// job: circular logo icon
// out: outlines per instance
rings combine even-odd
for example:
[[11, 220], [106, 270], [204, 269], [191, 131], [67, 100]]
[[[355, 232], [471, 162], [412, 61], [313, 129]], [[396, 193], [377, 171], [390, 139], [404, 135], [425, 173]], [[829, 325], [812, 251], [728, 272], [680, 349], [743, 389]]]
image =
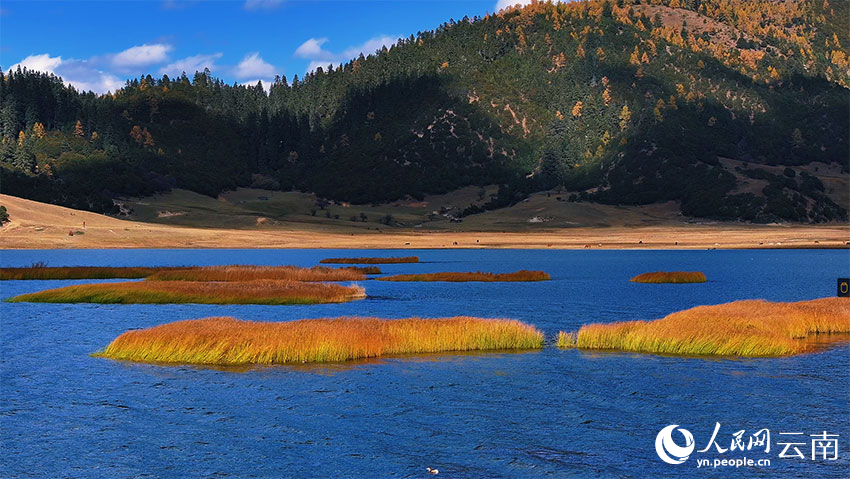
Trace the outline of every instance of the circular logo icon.
[[669, 425], [661, 430], [656, 437], [655, 445], [658, 456], [665, 462], [669, 464], [680, 464], [686, 461], [695, 448], [695, 444], [692, 434], [687, 430], [680, 428], [677, 430], [685, 437], [685, 443], [684, 447], [680, 446], [673, 441], [672, 434], [679, 425]]

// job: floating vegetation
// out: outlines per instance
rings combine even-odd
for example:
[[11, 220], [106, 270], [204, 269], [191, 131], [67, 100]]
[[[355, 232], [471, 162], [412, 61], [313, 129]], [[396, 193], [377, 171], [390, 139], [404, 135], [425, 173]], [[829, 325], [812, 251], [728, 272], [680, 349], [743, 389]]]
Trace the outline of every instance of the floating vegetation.
[[305, 268], [293, 266], [269, 266], [231, 265], [229, 266], [218, 266], [196, 267], [180, 269], [168, 269], [157, 272], [148, 277], [148, 280], [171, 281], [222, 281], [231, 282], [265, 280], [282, 280], [311, 282], [332, 281], [354, 281], [366, 279], [365, 273], [357, 269], [349, 268], [337, 268], [319, 267]]
[[557, 344], [559, 348], [574, 348], [576, 345], [577, 337], [577, 333], [573, 332], [569, 332], [561, 331], [558, 335]]
[[234, 282], [147, 281], [76, 285], [17, 296], [7, 301], [14, 302], [155, 304], [186, 303], [213, 304], [264, 304], [271, 305], [337, 303], [365, 298], [365, 290], [358, 286], [346, 286], [330, 283], [310, 283], [287, 280], [266, 280]]
[[345, 267], [341, 267], [338, 269], [344, 269], [356, 271], [367, 275], [371, 275], [382, 274], [382, 272], [380, 268], [376, 266], [347, 266]]
[[329, 258], [321, 260], [320, 263], [327, 264], [387, 264], [410, 263], [418, 263], [420, 259], [416, 256], [412, 256], [408, 257], [371, 257], [349, 258]]
[[174, 269], [179, 268], [129, 267], [96, 267], [92, 266], [60, 267], [48, 267], [42, 264], [36, 264], [30, 267], [0, 268], [0, 280], [61, 280], [84, 279], [132, 279], [145, 278], [158, 271]]
[[[575, 347], [583, 349], [610, 350], [683, 355], [719, 355], [756, 357], [783, 356], [809, 352], [816, 348], [814, 338], [819, 335], [850, 333], [850, 299], [836, 297], [789, 303], [777, 303], [760, 300], [747, 300], [711, 306], [701, 306], [678, 312], [654, 321], [634, 321], [584, 325], [572, 339], [569, 333], [560, 332], [557, 344], [561, 347]], [[850, 337], [837, 336], [838, 340], [848, 340]]]
[[538, 349], [543, 347], [543, 334], [532, 326], [513, 320], [458, 317], [435, 319], [412, 318], [391, 320], [375, 318], [350, 317], [300, 320], [288, 322], [264, 322], [246, 321], [228, 317], [180, 321], [123, 333], [96, 356], [124, 360], [171, 363], [221, 365], [270, 364], [334, 362], [399, 354], [518, 349]]
[[416, 274], [407, 274], [391, 276], [378, 279], [384, 281], [435, 282], [433, 281], [456, 282], [528, 282], [545, 281], [550, 279], [550, 275], [542, 271], [521, 270], [516, 272], [499, 274], [479, 272], [451, 272]]
[[293, 266], [265, 266], [243, 265], [189, 267], [47, 267], [42, 265], [34, 265], [30, 267], [16, 268], [0, 268], [0, 280], [39, 280], [62, 279], [134, 279], [147, 278], [152, 280], [207, 281], [247, 281], [264, 279], [271, 280], [316, 281], [354, 281], [366, 279], [366, 274], [381, 274], [380, 268], [374, 267], [349, 267], [339, 268], [319, 267], [305, 268]]
[[666, 272], [660, 271], [641, 274], [631, 278], [630, 282], [645, 283], [675, 283], [679, 284], [686, 283], [702, 283], [706, 282], [706, 278], [704, 274], [700, 272], [686, 272], [682, 271]]

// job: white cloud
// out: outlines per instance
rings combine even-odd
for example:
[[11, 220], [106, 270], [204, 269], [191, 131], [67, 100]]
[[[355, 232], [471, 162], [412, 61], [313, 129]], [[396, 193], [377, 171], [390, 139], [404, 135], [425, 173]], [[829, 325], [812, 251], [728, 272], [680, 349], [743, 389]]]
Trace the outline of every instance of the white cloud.
[[222, 57], [222, 53], [216, 53], [207, 55], [201, 54], [192, 56], [177, 60], [163, 67], [159, 70], [160, 74], [168, 74], [174, 76], [179, 76], [184, 72], [190, 76], [196, 72], [201, 71], [207, 68], [211, 71], [215, 69], [215, 61]]
[[309, 64], [306, 71], [309, 72], [315, 71], [318, 67], [322, 67], [323, 71], [327, 71], [329, 65], [332, 67], [340, 64], [337, 61], [336, 65], [333, 61], [321, 60], [312, 60]]
[[244, 6], [245, 9], [250, 11], [275, 9], [283, 4], [285, 0], [246, 0]]
[[517, 5], [515, 4], [523, 5], [527, 5], [531, 3], [531, 0], [498, 0], [498, 1], [495, 7], [495, 11], [497, 12], [507, 7]]
[[125, 83], [124, 81], [114, 75], [99, 71], [89, 80], [65, 80], [66, 83], [73, 86], [79, 91], [92, 91], [96, 93], [100, 93], [113, 92], [123, 87]]
[[54, 73], [56, 68], [60, 66], [63, 62], [61, 56], [52, 57], [48, 54], [40, 54], [38, 55], [31, 55], [25, 58], [18, 63], [12, 66], [11, 70], [17, 70], [18, 67], [25, 68], [32, 71], [37, 71], [49, 73]]
[[322, 45], [328, 41], [327, 37], [318, 39], [314, 38], [310, 38], [298, 47], [293, 55], [303, 58], [316, 58], [328, 55], [331, 53], [322, 49]]
[[255, 80], [240, 82], [239, 85], [248, 86], [252, 87], [257, 85], [258, 82], [261, 82], [262, 89], [268, 94], [273, 83], [273, 80], [269, 80], [255, 79]]
[[384, 47], [388, 48], [397, 41], [397, 37], [393, 37], [385, 35], [382, 36], [374, 37], [358, 46], [350, 47], [341, 53], [345, 60], [354, 58], [358, 56], [362, 53], [367, 56], [376, 52]]
[[326, 68], [328, 64], [339, 65], [359, 56], [361, 53], [368, 56], [385, 47], [389, 47], [395, 43], [397, 37], [386, 35], [381, 35], [370, 39], [362, 44], [350, 47], [340, 52], [333, 52], [321, 47], [329, 40], [326, 38], [317, 39], [311, 38], [298, 47], [295, 52], [295, 56], [311, 60], [306, 71], [309, 72], [313, 71], [319, 66]]
[[29, 56], [12, 66], [11, 70], [16, 70], [19, 66], [28, 70], [54, 74], [61, 77], [66, 84], [74, 87], [79, 91], [93, 91], [97, 93], [103, 93], [116, 90], [124, 86], [124, 81], [112, 74], [96, 68], [95, 62], [88, 60], [64, 60], [60, 57], [51, 57], [48, 53]]
[[174, 47], [166, 44], [145, 44], [129, 48], [115, 55], [112, 59], [113, 65], [120, 68], [126, 68], [144, 66], [160, 63], [167, 60], [167, 54]]
[[266, 62], [260, 57], [258, 51], [245, 56], [241, 62], [235, 67], [234, 75], [238, 78], [242, 79], [254, 77], [271, 77], [275, 75], [276, 71], [274, 66]]

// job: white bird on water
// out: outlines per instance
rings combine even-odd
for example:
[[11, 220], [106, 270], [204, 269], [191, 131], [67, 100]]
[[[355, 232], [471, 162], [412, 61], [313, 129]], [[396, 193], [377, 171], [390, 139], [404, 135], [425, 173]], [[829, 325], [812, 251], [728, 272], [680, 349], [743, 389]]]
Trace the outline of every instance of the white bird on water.
[[426, 470], [431, 474], [435, 475], [439, 474], [439, 473], [438, 469], [427, 467]]

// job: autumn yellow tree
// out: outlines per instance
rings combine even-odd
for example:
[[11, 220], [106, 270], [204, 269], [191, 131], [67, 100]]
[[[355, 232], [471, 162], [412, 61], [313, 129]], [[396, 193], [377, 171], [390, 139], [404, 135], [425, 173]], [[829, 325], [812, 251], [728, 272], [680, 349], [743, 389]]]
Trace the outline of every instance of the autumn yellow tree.
[[134, 125], [129, 134], [130, 136], [136, 143], [141, 144], [143, 140], [143, 136], [141, 128], [137, 125]]
[[577, 101], [572, 109], [572, 116], [578, 118], [582, 116], [583, 102], [581, 101]]
[[640, 54], [637, 46], [635, 46], [633, 51], [630, 57], [630, 64], [635, 65], [640, 65], [641, 61], [640, 58]]
[[665, 119], [662, 112], [665, 107], [665, 102], [660, 98], [657, 102], [655, 107], [653, 111], [656, 122], [661, 122]]
[[624, 105], [619, 115], [619, 125], [621, 130], [625, 130], [629, 123], [632, 113], [629, 109], [627, 105]]
[[603, 92], [602, 97], [605, 105], [608, 106], [610, 103], [612, 99], [609, 88], [606, 88]]
[[40, 139], [44, 137], [46, 133], [43, 124], [39, 122], [35, 122], [33, 126], [33, 132], [36, 137], [36, 138]]
[[84, 131], [80, 120], [77, 120], [76, 125], [75, 123], [74, 135], [81, 138], [84, 136]]
[[144, 143], [143, 143], [145, 147], [153, 147], [155, 144], [154, 140], [152, 136], [146, 128], [142, 131], [142, 133], [144, 137]]

